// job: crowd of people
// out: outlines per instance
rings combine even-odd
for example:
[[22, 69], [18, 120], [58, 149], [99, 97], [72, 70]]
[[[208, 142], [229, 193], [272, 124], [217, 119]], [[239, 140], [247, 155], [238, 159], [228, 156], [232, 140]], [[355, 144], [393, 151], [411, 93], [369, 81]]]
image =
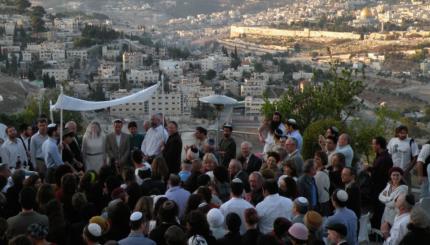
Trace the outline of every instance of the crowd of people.
[[81, 138], [76, 122], [70, 121], [63, 126], [51, 122], [42, 116], [35, 125], [21, 125], [18, 131], [13, 125], [6, 128], [7, 137], [0, 149], [0, 244], [126, 244], [192, 245], [315, 244], [355, 245], [368, 240], [368, 224], [375, 232], [373, 239], [388, 245], [427, 244], [430, 239], [430, 222], [428, 214], [411, 191], [411, 171], [416, 168], [421, 186], [421, 198], [429, 198], [430, 144], [424, 144], [421, 150], [413, 139], [409, 138], [407, 126], [399, 126], [391, 140], [375, 135], [371, 143], [376, 156], [372, 164], [361, 164], [354, 152], [350, 136], [331, 126], [312, 143], [319, 146], [312, 159], [303, 159], [301, 153], [304, 146], [299, 127], [294, 119], [283, 120], [281, 113], [275, 112], [272, 118], [266, 119], [258, 131], [259, 140], [264, 147], [262, 152], [255, 152], [250, 141], [236, 142], [233, 136], [233, 125], [223, 124], [222, 139], [217, 142], [209, 137], [207, 129], [200, 127], [195, 128], [193, 144], [183, 145], [177, 122], [165, 120], [161, 114], [155, 114], [143, 126], [145, 134], [139, 134], [137, 122], [128, 122], [126, 131], [122, 120], [114, 120], [112, 132], [105, 135], [98, 122], [91, 122]]

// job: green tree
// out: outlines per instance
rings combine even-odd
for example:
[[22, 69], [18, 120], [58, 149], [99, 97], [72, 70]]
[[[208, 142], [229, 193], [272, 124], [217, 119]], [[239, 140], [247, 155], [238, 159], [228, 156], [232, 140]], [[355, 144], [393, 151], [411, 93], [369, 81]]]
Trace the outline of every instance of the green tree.
[[317, 86], [311, 83], [304, 85], [301, 90], [292, 86], [284, 93], [278, 101], [271, 102], [266, 98], [262, 108], [263, 114], [270, 117], [275, 111], [279, 111], [283, 114], [290, 118], [295, 118], [302, 130], [308, 126], [312, 122], [326, 118], [332, 118], [336, 120], [346, 119], [341, 116], [344, 115], [348, 116], [353, 112], [358, 110], [361, 102], [356, 100], [356, 96], [360, 94], [364, 88], [363, 82], [359, 80], [355, 80], [352, 76], [352, 71], [345, 69], [339, 72], [337, 70], [337, 65], [333, 65], [330, 71], [330, 78], [323, 82], [321, 86]]
[[25, 12], [26, 9], [31, 6], [31, 3], [27, 0], [15, 0], [15, 4], [19, 12], [21, 13]]
[[30, 81], [34, 81], [36, 78], [33, 71], [31, 70], [29, 70], [27, 76], [29, 80]]
[[260, 73], [264, 72], [265, 70], [262, 63], [257, 62], [255, 63], [254, 64], [254, 68], [255, 72]]
[[32, 30], [35, 32], [41, 32], [45, 31], [45, 23], [42, 17], [36, 16], [31, 16], [31, 22]]
[[206, 74], [206, 78], [207, 80], [211, 80], [215, 78], [217, 74], [218, 73], [214, 70], [211, 69], [207, 71]]
[[95, 101], [102, 101], [106, 100], [102, 85], [99, 82], [95, 87], [95, 88], [90, 90], [90, 95], [89, 93], [88, 99]]

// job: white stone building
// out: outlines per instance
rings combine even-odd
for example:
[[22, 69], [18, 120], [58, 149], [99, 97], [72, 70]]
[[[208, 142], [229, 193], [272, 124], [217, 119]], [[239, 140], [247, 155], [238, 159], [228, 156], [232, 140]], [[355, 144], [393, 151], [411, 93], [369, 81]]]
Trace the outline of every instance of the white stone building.
[[47, 75], [50, 77], [54, 77], [56, 81], [67, 81], [69, 78], [69, 73], [68, 69], [62, 68], [53, 68], [49, 69], [43, 69], [42, 71], [42, 75], [48, 74]]

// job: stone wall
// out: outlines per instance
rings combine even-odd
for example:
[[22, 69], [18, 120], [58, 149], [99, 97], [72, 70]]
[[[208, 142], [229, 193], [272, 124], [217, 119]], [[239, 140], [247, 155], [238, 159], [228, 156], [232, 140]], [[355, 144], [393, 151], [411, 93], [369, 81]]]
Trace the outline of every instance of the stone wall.
[[230, 31], [230, 37], [233, 38], [240, 37], [246, 35], [256, 36], [279, 37], [281, 38], [286, 37], [311, 38], [317, 38], [340, 39], [349, 39], [360, 40], [360, 34], [353, 33], [347, 32], [340, 32], [318, 31], [312, 31], [308, 29], [300, 30], [286, 30], [270, 28], [262, 27], [249, 27], [231, 26]]

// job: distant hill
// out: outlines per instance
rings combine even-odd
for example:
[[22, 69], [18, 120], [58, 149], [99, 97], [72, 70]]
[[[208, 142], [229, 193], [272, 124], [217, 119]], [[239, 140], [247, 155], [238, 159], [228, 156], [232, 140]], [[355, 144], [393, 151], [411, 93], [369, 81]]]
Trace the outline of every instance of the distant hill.
[[28, 96], [36, 92], [38, 88], [26, 82], [21, 82], [14, 78], [1, 73], [0, 74], [0, 95], [3, 99], [3, 101], [0, 101], [0, 113], [15, 113], [21, 111], [24, 107], [26, 103]]
[[240, 5], [247, 0], [176, 0], [176, 7], [166, 10], [167, 14], [168, 14], [174, 17], [185, 17], [191, 15], [204, 14], [208, 14], [225, 10], [229, 10], [236, 5]]

